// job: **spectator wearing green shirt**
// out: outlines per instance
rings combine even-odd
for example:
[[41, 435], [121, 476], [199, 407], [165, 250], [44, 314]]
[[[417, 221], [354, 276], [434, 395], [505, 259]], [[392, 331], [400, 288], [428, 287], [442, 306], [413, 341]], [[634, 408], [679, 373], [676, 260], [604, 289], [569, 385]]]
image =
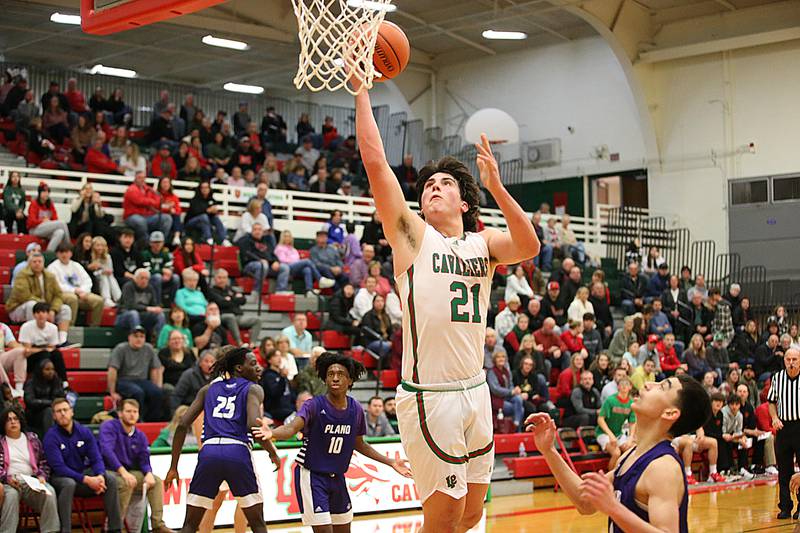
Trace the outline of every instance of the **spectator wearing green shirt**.
[[168, 323], [162, 329], [157, 339], [156, 346], [159, 350], [167, 346], [169, 335], [174, 330], [178, 330], [184, 335], [186, 346], [191, 349], [194, 348], [194, 344], [192, 332], [189, 328], [189, 320], [184, 310], [176, 305], [171, 307]]
[[[607, 398], [603, 404], [598, 415], [598, 425], [596, 429], [597, 441], [602, 450], [610, 454], [610, 458], [608, 467], [609, 471], [614, 468], [621, 454], [627, 450], [634, 444], [635, 415], [632, 409], [632, 399], [630, 395], [632, 388], [631, 382], [626, 376], [618, 381], [618, 393]], [[630, 424], [630, 434], [623, 434], [623, 427], [626, 422]]]
[[198, 288], [199, 278], [199, 274], [194, 270], [190, 268], [185, 268], [181, 274], [184, 286], [176, 292], [174, 303], [185, 311], [189, 318], [190, 324], [195, 324], [203, 321], [205, 318], [208, 302], [202, 291]]
[[179, 280], [178, 276], [174, 271], [172, 255], [164, 245], [164, 234], [160, 231], [155, 231], [150, 234], [149, 247], [142, 252], [143, 267], [148, 269], [151, 275], [150, 280], [150, 285], [155, 289], [157, 301], [164, 307], [164, 297], [166, 294], [167, 300], [167, 307], [172, 303], [179, 286]]

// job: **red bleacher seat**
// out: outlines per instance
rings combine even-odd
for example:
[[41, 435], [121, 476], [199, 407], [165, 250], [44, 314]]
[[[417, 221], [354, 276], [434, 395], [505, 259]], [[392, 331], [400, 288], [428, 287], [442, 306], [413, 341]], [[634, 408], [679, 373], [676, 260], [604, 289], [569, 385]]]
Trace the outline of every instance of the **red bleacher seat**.
[[499, 300], [497, 304], [498, 309], [498, 313], [503, 311], [506, 307], [506, 303], [505, 300]]
[[495, 454], [515, 454], [519, 453], [520, 444], [523, 444], [527, 453], [532, 453], [537, 451], [534, 439], [533, 433], [513, 433], [507, 434], [495, 435], [494, 439], [495, 445]]
[[349, 349], [351, 346], [351, 340], [349, 336], [339, 332], [331, 330], [322, 331], [322, 345], [327, 349], [335, 350], [344, 349]]
[[276, 312], [293, 312], [295, 308], [296, 299], [294, 294], [272, 294], [269, 298], [269, 303], [268, 303], [270, 311]]
[[380, 386], [384, 389], [396, 389], [400, 382], [400, 376], [398, 371], [394, 370], [382, 370], [378, 378], [380, 383]]
[[117, 307], [104, 307], [100, 324], [100, 326], [113, 327], [115, 324], [117, 313]]
[[310, 250], [298, 250], [298, 254], [301, 260], [302, 259], [309, 259], [310, 257]]
[[80, 369], [80, 348], [66, 348], [60, 350], [66, 367], [69, 370]]
[[6, 323], [10, 323], [10, 318], [4, 304], [0, 304], [0, 322]]
[[362, 363], [367, 370], [372, 369], [377, 367], [377, 362], [374, 357], [364, 350], [358, 349], [357, 350], [353, 350], [351, 354], [354, 359]]
[[506, 466], [512, 474], [514, 478], [522, 478], [548, 476], [552, 474], [544, 458], [540, 455], [537, 456], [519, 457], [510, 457], [502, 459]]
[[71, 389], [80, 394], [99, 393], [107, 391], [107, 371], [80, 371], [76, 372], [68, 372], [67, 380]]
[[16, 265], [16, 251], [14, 250], [0, 249], [0, 266], [5, 267], [12, 267]]
[[240, 270], [239, 262], [237, 258], [229, 259], [231, 258], [219, 259], [215, 258], [214, 263], [214, 269], [224, 269], [228, 272], [229, 276], [236, 278], [240, 277], [242, 274]]
[[150, 444], [152, 444], [158, 436], [161, 431], [167, 424], [166, 422], [140, 422], [135, 426], [144, 433], [147, 437]]
[[35, 236], [27, 234], [0, 234], [0, 248], [7, 250], [24, 250], [28, 243], [33, 242], [37, 242], [42, 243], [42, 240]]
[[[215, 264], [220, 260], [234, 260], [238, 261], [238, 247], [234, 246], [220, 246], [218, 245], [214, 247], [213, 253], [213, 257]], [[197, 244], [195, 248], [203, 261], [210, 261], [212, 257], [212, 247], [207, 244]]]
[[12, 268], [3, 266], [4, 267], [0, 267], [0, 285], [6, 285], [10, 284], [11, 278]]

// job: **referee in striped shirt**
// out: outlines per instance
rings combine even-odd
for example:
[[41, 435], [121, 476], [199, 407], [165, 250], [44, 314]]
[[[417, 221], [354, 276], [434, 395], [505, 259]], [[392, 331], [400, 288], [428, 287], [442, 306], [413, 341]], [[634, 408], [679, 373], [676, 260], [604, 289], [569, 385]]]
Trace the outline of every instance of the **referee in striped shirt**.
[[[784, 369], [774, 374], [772, 378], [771, 387], [768, 394], [769, 408], [773, 426], [777, 431], [775, 448], [779, 477], [779, 510], [778, 519], [791, 519], [793, 505], [791, 497], [790, 481], [794, 472], [794, 459], [796, 455], [800, 458], [800, 350], [790, 349], [784, 353]], [[794, 514], [796, 520], [800, 515], [800, 506]]]

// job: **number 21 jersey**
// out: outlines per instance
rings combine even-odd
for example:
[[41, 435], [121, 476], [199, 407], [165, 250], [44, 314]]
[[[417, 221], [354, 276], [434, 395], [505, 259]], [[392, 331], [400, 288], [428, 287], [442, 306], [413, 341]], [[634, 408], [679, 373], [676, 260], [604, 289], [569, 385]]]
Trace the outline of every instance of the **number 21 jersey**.
[[213, 438], [228, 438], [240, 441], [246, 444], [250, 442], [249, 429], [247, 425], [247, 398], [250, 386], [254, 383], [244, 378], [238, 377], [225, 380], [221, 378], [214, 379], [206, 392], [204, 403], [204, 414], [203, 441]]
[[469, 232], [460, 237], [446, 237], [427, 224], [419, 253], [408, 270], [396, 277], [399, 293], [403, 306], [403, 351], [402, 380], [418, 384], [443, 384], [472, 378], [483, 372], [483, 350], [490, 297], [492, 270], [487, 243], [481, 235]]

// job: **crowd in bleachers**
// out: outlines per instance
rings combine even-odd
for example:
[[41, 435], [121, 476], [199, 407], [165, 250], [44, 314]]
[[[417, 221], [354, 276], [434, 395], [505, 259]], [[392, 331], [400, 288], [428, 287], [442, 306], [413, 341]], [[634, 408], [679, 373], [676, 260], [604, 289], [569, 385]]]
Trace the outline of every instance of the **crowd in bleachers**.
[[[604, 270], [580, 267], [578, 252], [556, 255], [553, 270], [542, 277], [533, 261], [510, 267], [504, 280], [495, 280], [505, 285], [504, 297], [486, 335], [484, 363], [492, 396], [496, 431], [523, 431], [523, 420], [533, 412], [549, 412], [561, 428], [575, 428], [584, 439], [611, 454], [611, 462], [629, 447], [635, 434], [635, 420], [630, 407], [632, 399], [647, 382], [686, 372], [702, 382], [712, 398], [715, 417], [696, 435], [674, 442], [690, 460], [695, 440], [702, 442], [700, 452], [711, 449], [706, 439], [714, 440], [713, 458], [709, 467], [713, 482], [740, 476], [748, 477], [765, 472], [774, 473], [773, 431], [765, 400], [772, 374], [783, 368], [783, 355], [789, 348], [800, 348], [797, 324], [790, 323], [785, 308], [779, 305], [767, 319], [764, 332], [752, 314], [748, 298], [734, 282], [723, 289], [706, 286], [704, 277], [683, 266], [679, 275], [673, 274], [655, 246], [644, 253], [637, 238], [629, 245], [625, 269], [611, 291]], [[612, 309], [622, 310], [621, 324], [615, 325]], [[544, 267], [550, 251], [539, 255]], [[541, 218], [538, 212], [531, 220], [535, 226]]]
[[[37, 105], [24, 80], [9, 80], [0, 92], [0, 114], [13, 118], [17, 142], [25, 138], [30, 163], [133, 176], [125, 193], [121, 221], [105, 212], [101, 199], [88, 182], [70, 204], [71, 220], [60, 221], [46, 182], [33, 191], [23, 189], [18, 172], [11, 172], [3, 188], [3, 219], [7, 232], [34, 235], [14, 269], [7, 298], [0, 372], [6, 406], [41, 436], [58, 430], [57, 398], [73, 404], [77, 395], [69, 386], [63, 352], [70, 347], [69, 331], [79, 320], [92, 327], [107, 321], [130, 335], [110, 351], [107, 394], [116, 407], [135, 406], [144, 421], [169, 421], [209, 380], [214, 350], [229, 343], [252, 345], [264, 366], [265, 414], [277, 422], [293, 417], [303, 399], [325, 390], [313, 366], [323, 348], [363, 347], [358, 356], [380, 361], [379, 379], [387, 390], [400, 372], [402, 307], [394, 286], [390, 248], [376, 212], [361, 235], [334, 210], [309, 247], [296, 247], [291, 231], [276, 232], [268, 191], [271, 186], [350, 195], [361, 170], [353, 138], [342, 139], [329, 119], [318, 134], [306, 114], [296, 126], [300, 146], [289, 145], [285, 121], [270, 108], [258, 128], [244, 104], [230, 118], [220, 110], [212, 122], [188, 95], [179, 111], [165, 90], [153, 107], [155, 117], [145, 135], [132, 139], [130, 117], [118, 90], [109, 101], [97, 90], [88, 103], [71, 79], [64, 94], [56, 83]], [[575, 428], [615, 459], [636, 437], [631, 401], [645, 382], [684, 372], [702, 380], [712, 398], [715, 415], [702, 433], [675, 441], [682, 452], [713, 450], [718, 463], [709, 464], [711, 479], [762, 471], [774, 466], [770, 423], [762, 399], [786, 349], [800, 346], [800, 334], [779, 306], [762, 333], [739, 286], [732, 284], [723, 293], [685, 266], [675, 275], [654, 246], [645, 252], [637, 239], [629, 245], [624, 272], [590, 257], [570, 227], [569, 215], [551, 216], [546, 204], [531, 219], [543, 246], [537, 259], [497, 269], [494, 282], [497, 296], [486, 337], [484, 359], [498, 433], [522, 431], [526, 415], [548, 411], [562, 428]], [[321, 325], [317, 314], [296, 313], [278, 337], [261, 336], [262, 319], [244, 309], [259, 306], [270, 292], [271, 311], [279, 311], [281, 298], [324, 296], [327, 318]], [[256, 189], [237, 227], [229, 231], [221, 221], [211, 182]], [[366, 407], [369, 436], [383, 436], [396, 432], [394, 399], [374, 397]], [[416, 172], [410, 156], [394, 171], [408, 199], [416, 198]], [[182, 206], [171, 184], [175, 178], [199, 182], [188, 207]], [[615, 322], [613, 311], [620, 309], [624, 318]], [[147, 183], [147, 176], [158, 178], [155, 188]], [[209, 263], [209, 244], [218, 255]], [[118, 486], [132, 480], [121, 474]]]

